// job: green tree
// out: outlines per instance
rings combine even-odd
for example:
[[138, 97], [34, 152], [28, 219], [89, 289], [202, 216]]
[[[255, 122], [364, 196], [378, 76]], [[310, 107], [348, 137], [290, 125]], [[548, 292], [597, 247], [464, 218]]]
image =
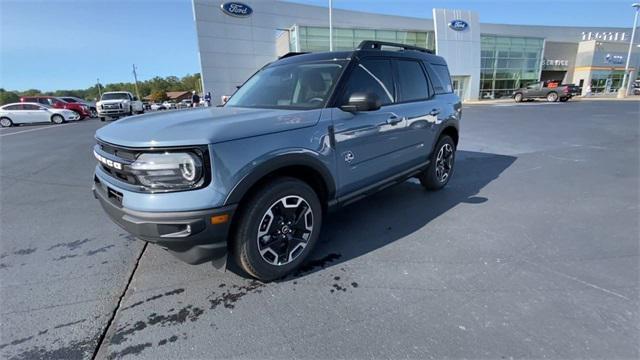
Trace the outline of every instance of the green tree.
[[5, 91], [3, 88], [1, 92], [0, 90], [0, 105], [4, 105], [10, 103], [18, 102], [21, 100], [20, 99], [19, 95], [14, 92], [10, 91]]
[[156, 91], [151, 94], [151, 100], [154, 102], [159, 103], [169, 99], [168, 98], [165, 91]]

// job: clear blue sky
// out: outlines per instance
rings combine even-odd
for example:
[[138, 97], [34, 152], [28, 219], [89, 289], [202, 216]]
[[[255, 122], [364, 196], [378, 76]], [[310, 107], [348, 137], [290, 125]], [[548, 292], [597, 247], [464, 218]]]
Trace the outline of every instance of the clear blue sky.
[[[181, 76], [199, 71], [195, 27], [193, 22], [191, 0], [0, 0], [0, 87], [15, 90], [34, 88], [46, 90], [85, 88], [95, 83], [95, 79], [99, 77], [102, 83], [132, 81], [131, 67], [134, 62], [139, 67], [139, 79], [172, 75]], [[545, 25], [632, 27], [633, 13], [628, 0], [492, 0], [461, 1], [451, 0], [333, 0], [334, 7], [372, 12], [430, 18], [432, 7], [469, 9], [478, 11], [482, 22]], [[326, 6], [329, 0], [291, 0], [296, 2]]]

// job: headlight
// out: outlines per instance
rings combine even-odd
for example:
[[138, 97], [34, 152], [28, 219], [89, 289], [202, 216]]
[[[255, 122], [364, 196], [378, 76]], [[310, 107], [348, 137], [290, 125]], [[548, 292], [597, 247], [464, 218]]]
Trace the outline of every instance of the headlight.
[[139, 156], [135, 162], [130, 165], [131, 171], [138, 179], [142, 185], [151, 189], [164, 190], [187, 190], [197, 187], [203, 183], [203, 163], [201, 158], [195, 154], [187, 152], [166, 152], [164, 153], [144, 153]]

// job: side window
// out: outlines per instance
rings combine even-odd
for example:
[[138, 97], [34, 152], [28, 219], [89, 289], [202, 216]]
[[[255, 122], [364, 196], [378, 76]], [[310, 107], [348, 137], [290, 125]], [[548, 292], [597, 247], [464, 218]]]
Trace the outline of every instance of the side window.
[[398, 79], [398, 101], [401, 102], [421, 100], [428, 99], [429, 95], [428, 83], [421, 65], [418, 61], [408, 60], [396, 60]]
[[3, 108], [4, 110], [15, 111], [22, 110], [23, 105], [19, 104], [15, 104], [17, 105], [13, 105], [7, 106]]
[[371, 92], [377, 94], [380, 99], [382, 104], [385, 105], [393, 103], [395, 98], [392, 73], [391, 61], [382, 59], [364, 59], [354, 68], [346, 85], [343, 98], [341, 103], [346, 103], [352, 94], [360, 92]]
[[33, 104], [23, 104], [23, 109], [26, 110], [39, 110], [41, 107], [37, 105]]
[[37, 102], [42, 104], [49, 105], [48, 98], [39, 98], [38, 97]]
[[436, 95], [437, 94], [451, 93], [453, 90], [450, 75], [448, 69], [446, 65], [433, 64], [429, 64], [428, 68], [432, 69], [433, 75], [431, 77], [433, 84]]

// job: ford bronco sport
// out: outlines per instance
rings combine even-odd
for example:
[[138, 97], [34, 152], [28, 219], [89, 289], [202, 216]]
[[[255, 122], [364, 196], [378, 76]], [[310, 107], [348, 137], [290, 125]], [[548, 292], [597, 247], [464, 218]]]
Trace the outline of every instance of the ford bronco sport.
[[300, 265], [309, 255], [318, 239], [323, 219], [328, 210], [351, 203], [387, 186], [415, 177], [429, 190], [438, 190], [447, 184], [453, 173], [461, 109], [459, 98], [454, 95], [446, 62], [426, 49], [391, 43], [364, 41], [355, 51], [300, 54], [290, 53], [262, 68], [240, 87], [224, 106], [129, 117], [96, 131], [94, 194], [112, 220], [139, 239], [159, 245], [184, 261], [193, 264], [212, 260], [215, 267], [225, 269], [228, 257], [233, 259], [251, 276], [266, 281], [280, 278]]

